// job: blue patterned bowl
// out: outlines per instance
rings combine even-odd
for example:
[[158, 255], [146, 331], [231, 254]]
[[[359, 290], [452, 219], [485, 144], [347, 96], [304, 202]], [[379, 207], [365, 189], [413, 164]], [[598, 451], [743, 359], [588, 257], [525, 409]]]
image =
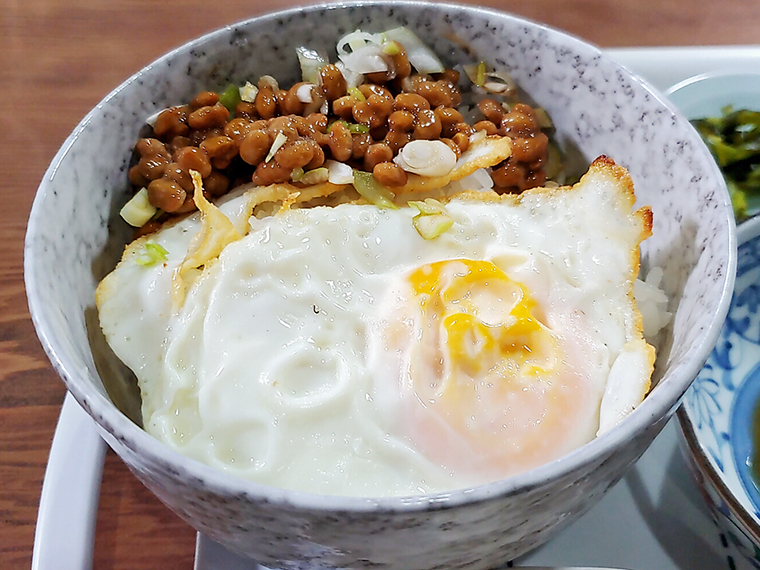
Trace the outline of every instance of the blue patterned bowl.
[[[498, 12], [465, 6], [416, 2], [347, 2], [271, 14], [230, 26], [188, 44], [154, 62], [121, 85], [86, 116], [59, 151], [40, 185], [30, 216], [25, 253], [25, 274], [30, 310], [42, 344], [72, 394], [99, 425], [104, 438], [148, 488], [190, 524], [221, 544], [271, 567], [368, 568], [380, 565], [397, 569], [467, 568], [474, 570], [496, 567], [545, 541], [593, 505], [641, 455], [668, 420], [714, 346], [728, 307], [736, 264], [736, 232], [727, 192], [715, 163], [687, 121], [656, 93], [593, 46], [541, 25]], [[640, 203], [650, 205], [654, 213], [654, 236], [642, 245], [643, 268], [662, 267], [673, 319], [662, 335], [651, 394], [623, 422], [577, 451], [528, 473], [470, 489], [414, 497], [377, 499], [328, 497], [285, 491], [237, 479], [180, 455], [143, 432], [114, 402], [103, 385], [127, 385], [126, 375], [101, 341], [94, 306], [94, 286], [117, 261], [125, 239], [114, 222], [127, 195], [126, 172], [132, 144], [146, 117], [167, 106], [191, 99], [198, 92], [274, 72], [282, 82], [293, 82], [299, 73], [294, 48], [300, 44], [329, 51], [338, 37], [359, 27], [378, 31], [402, 24], [414, 30], [452, 65], [463, 60], [486, 60], [496, 68], [505, 68], [549, 112], [561, 134], [576, 144], [589, 160], [604, 153], [630, 170]]]
[[687, 392], [678, 415], [685, 449], [703, 494], [718, 524], [754, 566], [760, 569], [760, 493], [750, 468], [754, 444], [752, 440], [753, 417], [760, 400], [760, 217], [756, 217], [738, 226], [739, 254], [734, 294], [721, 335], [705, 366]]

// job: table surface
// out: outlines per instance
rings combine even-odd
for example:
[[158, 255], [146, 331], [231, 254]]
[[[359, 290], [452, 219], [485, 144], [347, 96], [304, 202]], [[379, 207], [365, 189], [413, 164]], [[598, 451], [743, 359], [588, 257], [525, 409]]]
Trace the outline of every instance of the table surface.
[[[5, 99], [0, 108], [0, 158], [0, 380], [0, 569], [30, 568], [38, 503], [49, 449], [65, 390], [38, 342], [28, 312], [23, 282], [23, 241], [27, 219], [37, 185], [59, 146], [88, 110], [128, 76], [172, 48], [212, 29], [278, 8], [298, 4], [290, 0], [225, 0], [221, 2], [129, 0], [2, 0], [0, 10], [0, 84]], [[755, 0], [736, 0], [724, 3], [699, 0], [537, 0], [531, 2], [486, 0], [480, 3], [550, 24], [604, 47], [675, 45], [755, 44], [760, 26], [760, 10]], [[195, 532], [151, 496], [112, 452], [107, 453], [96, 532], [94, 569], [187, 569], [192, 567]]]

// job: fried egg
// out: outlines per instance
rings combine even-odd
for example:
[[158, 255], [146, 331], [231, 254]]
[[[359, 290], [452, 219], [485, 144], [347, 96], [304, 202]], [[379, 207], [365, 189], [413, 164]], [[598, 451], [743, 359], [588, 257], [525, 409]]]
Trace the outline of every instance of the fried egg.
[[[312, 493], [363, 496], [399, 496], [464, 488], [518, 474], [566, 455], [615, 424], [640, 403], [649, 389], [655, 350], [643, 340], [641, 317], [632, 295], [639, 268], [639, 243], [651, 234], [651, 212], [646, 207], [633, 212], [633, 187], [627, 172], [608, 159], [598, 159], [575, 187], [531, 190], [517, 196], [471, 191], [443, 200], [452, 226], [434, 239], [423, 239], [413, 223], [417, 208], [382, 209], [368, 204], [341, 204], [335, 207], [287, 208], [261, 220], [252, 215], [243, 194], [213, 210], [230, 222], [222, 248], [185, 277], [186, 288], [179, 304], [171, 292], [202, 225], [199, 213], [129, 245], [119, 266], [99, 284], [97, 297], [101, 326], [116, 355], [136, 373], [142, 395], [144, 429], [169, 446], [210, 466], [265, 484]], [[148, 242], [167, 251], [164, 261], [146, 266], [140, 255]]]

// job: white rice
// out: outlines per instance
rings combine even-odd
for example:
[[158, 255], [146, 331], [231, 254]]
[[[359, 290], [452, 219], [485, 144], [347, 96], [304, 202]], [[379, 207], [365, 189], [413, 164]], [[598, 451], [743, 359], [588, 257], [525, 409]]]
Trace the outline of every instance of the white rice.
[[659, 286], [663, 276], [663, 270], [659, 267], [654, 267], [649, 272], [644, 280], [640, 278], [634, 282], [634, 297], [643, 321], [643, 333], [646, 340], [651, 344], [656, 346], [655, 341], [660, 330], [670, 322], [672, 315], [667, 309], [668, 298]]

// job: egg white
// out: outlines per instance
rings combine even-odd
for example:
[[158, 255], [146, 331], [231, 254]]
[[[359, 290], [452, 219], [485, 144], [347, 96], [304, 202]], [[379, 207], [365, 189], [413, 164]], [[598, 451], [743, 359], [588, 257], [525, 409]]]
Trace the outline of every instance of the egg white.
[[[202, 462], [258, 482], [314, 493], [371, 496], [404, 495], [466, 487], [530, 469], [566, 454], [615, 424], [641, 401], [648, 387], [655, 355], [641, 336], [641, 318], [632, 300], [633, 282], [638, 272], [638, 246], [652, 228], [649, 211], [632, 212], [633, 197], [628, 177], [608, 161], [596, 164], [575, 188], [527, 192], [518, 198], [466, 192], [445, 204], [454, 226], [434, 240], [421, 239], [412, 222], [416, 209], [389, 210], [358, 204], [286, 210], [265, 219], [248, 218], [240, 196], [220, 207], [245, 237], [231, 243], [192, 280], [180, 309], [172, 304], [172, 276], [186, 256], [201, 220], [193, 215], [149, 238], [169, 251], [166, 261], [146, 268], [136, 263], [141, 243], [131, 246], [114, 272], [101, 283], [97, 297], [102, 329], [116, 354], [136, 373], [142, 393], [144, 429], [165, 443]], [[448, 351], [450, 340], [435, 329], [446, 314], [459, 318], [458, 306], [471, 303], [474, 318], [490, 325], [515, 318], [492, 293], [496, 283], [507, 293], [519, 286], [531, 300], [542, 341], [516, 339], [517, 358], [506, 369], [498, 358], [478, 371], [479, 353], [465, 365]], [[412, 274], [440, 262], [454, 270], [459, 297], [441, 314], [421, 311], [424, 300], [410, 284]], [[492, 282], [456, 271], [468, 260], [484, 262], [502, 277]], [[545, 353], [548, 373], [535, 376], [524, 363]], [[441, 388], [441, 370], [456, 370], [446, 391]]]

